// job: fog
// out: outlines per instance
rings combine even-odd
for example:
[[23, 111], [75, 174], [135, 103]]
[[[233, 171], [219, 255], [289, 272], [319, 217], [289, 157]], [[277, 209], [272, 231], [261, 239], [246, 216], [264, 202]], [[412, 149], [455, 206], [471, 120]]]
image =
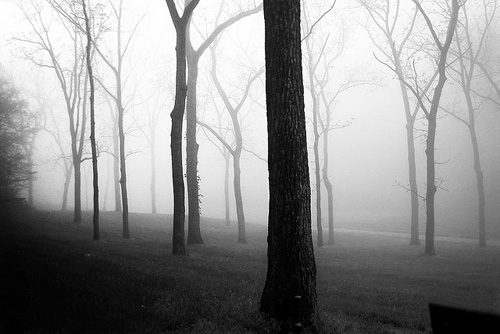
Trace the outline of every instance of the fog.
[[[408, 183], [408, 165], [404, 109], [397, 78], [390, 70], [374, 58], [374, 53], [380, 55], [365, 31], [357, 23], [366, 17], [361, 8], [351, 4], [339, 4], [323, 18], [318, 29], [331, 33], [331, 44], [340, 26], [346, 26], [346, 41], [344, 53], [335, 62], [333, 74], [339, 81], [355, 68], [368, 82], [341, 94], [333, 105], [334, 123], [349, 125], [330, 131], [329, 163], [334, 192], [334, 224], [343, 228], [386, 229], [410, 232], [410, 195], [404, 188]], [[166, 4], [161, 1], [126, 2], [125, 35], [127, 39], [138, 20], [143, 16], [125, 59], [126, 133], [129, 206], [131, 212], [151, 212], [150, 183], [150, 148], [146, 138], [148, 117], [157, 114], [156, 141], [156, 184], [158, 213], [171, 214], [173, 205], [170, 157], [170, 113], [173, 106], [175, 67], [175, 32]], [[466, 126], [440, 110], [437, 131], [436, 156], [439, 188], [436, 197], [436, 233], [473, 237], [477, 235], [477, 192], [470, 138]], [[15, 1], [0, 1], [0, 64], [12, 77], [32, 108], [43, 111], [34, 95], [40, 94], [47, 105], [47, 126], [53, 130], [56, 123], [65, 137], [63, 144], [68, 156], [70, 143], [65, 107], [55, 75], [51, 69], [36, 66], [22, 55], [25, 45], [12, 37], [32, 36], [32, 32]], [[244, 150], [242, 157], [242, 187], [245, 215], [249, 223], [266, 224], [268, 207], [267, 164], [254, 155], [266, 158], [267, 146], [264, 75], [252, 84], [250, 95], [241, 112], [244, 147], [253, 153]], [[235, 103], [242, 97], [242, 88], [252, 69], [258, 70], [264, 63], [263, 16], [260, 12], [235, 23], [223, 33], [217, 49], [218, 58], [217, 71], [222, 84]], [[488, 238], [500, 238], [500, 113], [493, 103], [486, 101], [481, 104], [476, 123], [486, 194], [486, 229]], [[64, 180], [61, 153], [50, 134], [41, 130], [37, 137], [35, 157], [37, 171], [34, 191], [36, 208], [50, 210], [61, 209]], [[213, 143], [217, 139], [198, 128], [199, 166], [202, 224], [203, 217], [224, 218], [224, 158]], [[99, 147], [100, 201], [102, 210], [114, 210], [113, 179], [113, 157], [106, 152], [112, 150], [112, 124], [104, 90], [98, 88], [96, 112]], [[205, 123], [216, 124], [215, 105], [223, 111], [223, 104], [210, 77], [210, 49], [200, 59], [198, 86], [198, 115]], [[213, 29], [218, 7], [209, 1], [201, 1], [192, 18], [198, 29], [191, 29], [195, 48]], [[460, 88], [450, 77], [441, 102], [444, 107], [465, 116]], [[417, 130], [415, 144], [419, 193], [425, 197], [425, 135]], [[84, 162], [82, 169], [82, 209], [92, 210], [92, 174], [90, 160]], [[304, 75], [310, 154], [313, 218], [315, 215], [314, 200], [311, 104], [307, 83]], [[98, 75], [107, 83], [111, 82], [110, 72], [101, 62], [97, 66]], [[314, 7], [312, 1], [308, 8], [313, 18], [329, 7], [325, 4]], [[420, 200], [420, 232], [425, 230], [425, 205]], [[231, 219], [236, 222], [232, 184], [230, 179]], [[237, 3], [244, 3], [241, 7], [251, 6], [253, 2], [233, 2], [225, 9], [233, 14]], [[114, 48], [112, 36], [103, 38], [104, 48]], [[420, 113], [416, 125], [418, 129], [425, 129], [427, 124]], [[54, 36], [66, 36], [55, 25], [49, 32]], [[68, 200], [68, 210], [74, 201], [71, 182]], [[326, 217], [326, 195], [324, 190], [323, 216]], [[222, 123], [229, 124], [230, 120], [226, 112]], [[224, 12], [221, 21], [230, 15]], [[90, 153], [90, 144], [84, 151]], [[487, 231], [497, 231], [490, 236]]]

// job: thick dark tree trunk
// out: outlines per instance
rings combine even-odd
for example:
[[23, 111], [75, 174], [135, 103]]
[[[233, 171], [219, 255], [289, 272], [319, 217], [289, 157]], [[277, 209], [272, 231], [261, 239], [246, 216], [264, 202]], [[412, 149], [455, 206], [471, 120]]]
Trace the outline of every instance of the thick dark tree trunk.
[[282, 322], [285, 327], [290, 323], [293, 312], [292, 308], [294, 296], [301, 296], [300, 319], [294, 319], [302, 322], [307, 326], [314, 326], [318, 318], [316, 287], [316, 269], [312, 239], [310, 199], [311, 195], [308, 160], [304, 104], [304, 90], [303, 86], [300, 26], [300, 0], [264, 0], [265, 33], [266, 83], [268, 134], [269, 195], [268, 260], [268, 270], [260, 307], [262, 312]]

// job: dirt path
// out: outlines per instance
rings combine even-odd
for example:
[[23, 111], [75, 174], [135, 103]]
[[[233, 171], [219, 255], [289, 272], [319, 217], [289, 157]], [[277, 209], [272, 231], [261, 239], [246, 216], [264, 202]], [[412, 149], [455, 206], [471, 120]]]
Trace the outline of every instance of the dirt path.
[[[410, 233], [394, 232], [386, 232], [365, 230], [361, 230], [342, 228], [338, 228], [334, 231], [349, 233], [360, 234], [375, 235], [397, 237], [410, 239]], [[452, 237], [440, 236], [435, 236], [435, 241], [455, 242], [460, 243], [475, 244], [479, 243], [477, 239], [465, 238]], [[494, 240], [487, 240], [487, 246], [500, 246], [500, 240]], [[420, 240], [425, 240], [425, 235], [420, 235]]]

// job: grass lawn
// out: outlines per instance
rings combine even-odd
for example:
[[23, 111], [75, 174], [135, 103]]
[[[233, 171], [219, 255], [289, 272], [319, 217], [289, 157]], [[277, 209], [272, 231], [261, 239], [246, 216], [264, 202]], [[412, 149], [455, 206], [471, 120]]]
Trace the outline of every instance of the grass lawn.
[[[25, 211], [13, 214], [12, 219], [3, 218], [0, 227], [0, 333], [18, 332], [25, 333], [273, 333], [278, 327], [258, 313], [259, 300], [266, 274], [266, 228], [258, 225], [247, 225], [248, 246], [237, 244], [236, 226], [227, 227], [219, 220], [202, 219], [203, 235], [206, 245], [189, 247], [190, 257], [171, 256], [171, 217], [164, 215], [130, 214], [131, 240], [121, 239], [121, 213], [101, 212], [101, 241], [92, 241], [92, 213], [85, 213], [82, 224], [72, 224], [72, 213]], [[449, 242], [436, 242], [438, 257], [422, 257], [423, 246], [409, 246], [406, 238], [339, 232], [336, 236], [336, 245], [316, 250], [319, 307], [325, 333], [412, 333], [431, 332], [427, 306], [430, 301], [500, 313], [500, 247], [492, 245], [482, 250], [475, 245]]]

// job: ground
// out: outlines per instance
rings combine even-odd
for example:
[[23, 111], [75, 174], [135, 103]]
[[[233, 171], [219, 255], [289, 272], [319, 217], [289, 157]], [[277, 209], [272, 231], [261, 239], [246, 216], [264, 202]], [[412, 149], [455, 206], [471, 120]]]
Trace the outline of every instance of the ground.
[[[277, 326], [257, 312], [266, 272], [266, 226], [248, 224], [247, 230], [248, 245], [237, 244], [237, 226], [225, 227], [223, 220], [201, 219], [205, 245], [189, 247], [189, 257], [171, 256], [171, 217], [166, 215], [130, 214], [131, 240], [121, 239], [120, 213], [101, 213], [101, 241], [92, 241], [92, 214], [85, 212], [82, 224], [72, 224], [71, 213], [21, 210], [8, 219], [4, 215], [0, 225], [1, 304], [0, 332], [19, 331], [27, 333], [273, 333]], [[424, 246], [409, 246], [407, 236], [361, 233], [343, 229], [336, 232], [336, 245], [315, 250], [318, 272], [317, 288], [322, 325], [321, 331], [325, 333], [414, 333], [431, 332], [427, 303], [432, 302], [500, 313], [500, 246], [490, 246], [481, 249], [474, 244], [452, 241], [436, 241], [437, 257], [422, 256]]]

